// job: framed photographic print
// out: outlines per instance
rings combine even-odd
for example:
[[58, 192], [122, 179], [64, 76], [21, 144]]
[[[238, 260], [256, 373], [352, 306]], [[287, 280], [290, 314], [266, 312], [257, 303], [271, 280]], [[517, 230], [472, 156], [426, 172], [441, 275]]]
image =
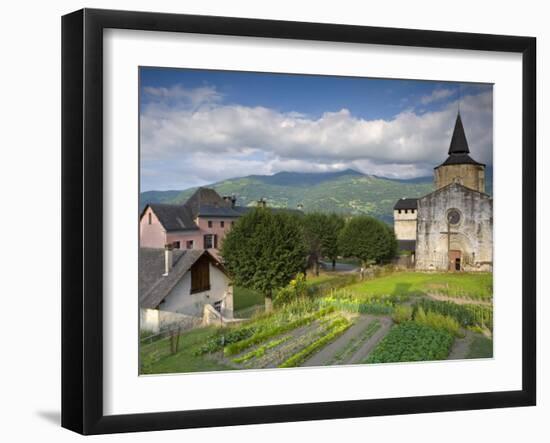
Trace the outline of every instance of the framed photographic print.
[[62, 426], [84, 434], [93, 434], [535, 405], [536, 397], [535, 78], [536, 42], [534, 38], [232, 18], [84, 9], [62, 17], [63, 188]]

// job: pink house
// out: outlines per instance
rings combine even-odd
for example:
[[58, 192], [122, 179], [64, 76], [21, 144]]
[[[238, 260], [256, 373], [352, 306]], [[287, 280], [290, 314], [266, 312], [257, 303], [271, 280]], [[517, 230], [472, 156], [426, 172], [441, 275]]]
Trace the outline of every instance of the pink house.
[[151, 203], [145, 207], [140, 217], [140, 248], [163, 248], [168, 244], [172, 244], [175, 249], [205, 249], [216, 255], [223, 239], [237, 219], [248, 211], [248, 207], [237, 206], [235, 197], [221, 197], [215, 190], [208, 188], [199, 188], [183, 205], [176, 205]]

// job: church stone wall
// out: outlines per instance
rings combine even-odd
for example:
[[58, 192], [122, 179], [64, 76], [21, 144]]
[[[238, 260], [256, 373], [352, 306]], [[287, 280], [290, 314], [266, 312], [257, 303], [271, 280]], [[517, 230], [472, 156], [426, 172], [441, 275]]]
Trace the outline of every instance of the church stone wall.
[[417, 239], [416, 246], [416, 270], [433, 270], [444, 271], [448, 269], [448, 256], [447, 215], [448, 209], [457, 208], [461, 214], [461, 221], [456, 225], [451, 225], [451, 240], [450, 249], [461, 251], [463, 270], [470, 271], [491, 271], [493, 258], [492, 217], [492, 200], [488, 195], [470, 190], [459, 184], [455, 183], [418, 199]]
[[394, 230], [397, 240], [416, 240], [416, 235], [417, 211], [412, 209], [407, 210], [394, 210]]
[[457, 182], [470, 189], [476, 190], [480, 192], [485, 192], [485, 174], [483, 165], [467, 164], [457, 164], [455, 165], [443, 165], [436, 168], [434, 172], [434, 181], [435, 189], [440, 189], [454, 182]]

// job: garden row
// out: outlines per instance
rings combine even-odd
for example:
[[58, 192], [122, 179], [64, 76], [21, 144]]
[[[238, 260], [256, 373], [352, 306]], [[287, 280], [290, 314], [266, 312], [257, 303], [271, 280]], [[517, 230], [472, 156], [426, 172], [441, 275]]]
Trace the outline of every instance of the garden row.
[[353, 323], [354, 314], [340, 313], [333, 306], [321, 307], [314, 301], [310, 299], [302, 299], [286, 305], [269, 314], [260, 315], [252, 319], [246, 324], [219, 329], [211, 334], [204, 344], [194, 349], [194, 355], [217, 359], [222, 359], [224, 364], [228, 364], [237, 368], [244, 367], [252, 368], [269, 367], [292, 367], [300, 365], [317, 352], [344, 333]]

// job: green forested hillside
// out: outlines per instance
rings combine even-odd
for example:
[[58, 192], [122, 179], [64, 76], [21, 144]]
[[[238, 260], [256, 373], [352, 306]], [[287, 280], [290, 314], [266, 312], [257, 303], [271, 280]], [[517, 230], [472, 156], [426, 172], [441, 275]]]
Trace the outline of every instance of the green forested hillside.
[[[301, 203], [305, 211], [338, 212], [348, 214], [366, 214], [375, 216], [389, 222], [392, 222], [392, 207], [398, 199], [404, 197], [419, 197], [432, 191], [432, 177], [409, 180], [395, 180], [362, 174], [352, 170], [333, 173], [299, 173], [283, 172], [270, 176], [250, 176], [231, 179], [209, 185], [221, 195], [237, 195], [239, 205], [253, 205], [261, 198], [265, 198], [269, 206], [295, 208]], [[176, 203], [184, 203], [196, 188], [179, 191], [151, 191], [142, 193], [140, 197], [140, 208], [151, 202]]]

